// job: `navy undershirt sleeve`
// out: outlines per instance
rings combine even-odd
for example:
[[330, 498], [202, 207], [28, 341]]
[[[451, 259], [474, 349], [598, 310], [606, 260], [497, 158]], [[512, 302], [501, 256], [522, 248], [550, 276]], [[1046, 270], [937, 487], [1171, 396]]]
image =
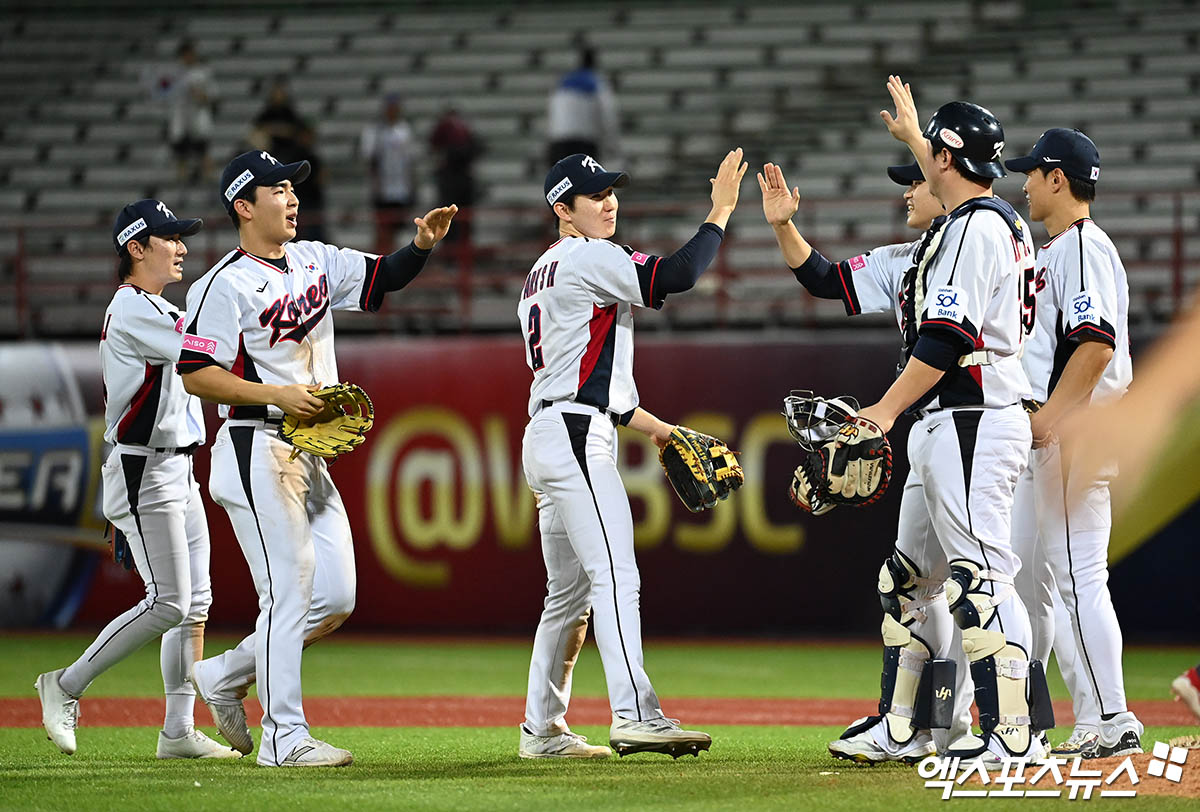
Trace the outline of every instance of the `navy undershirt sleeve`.
[[414, 279], [422, 270], [431, 251], [419, 248], [411, 241], [408, 245], [393, 253], [374, 260], [366, 257], [367, 268], [360, 300], [363, 310], [371, 312], [378, 310], [386, 293], [402, 289]]
[[662, 259], [654, 270], [653, 289], [650, 293], [652, 298], [657, 298], [666, 294], [683, 292], [692, 288], [714, 259], [724, 236], [724, 230], [712, 223], [704, 223], [687, 243], [671, 255]]
[[797, 268], [791, 268], [795, 277], [811, 294], [819, 298], [830, 299], [843, 299], [841, 283], [834, 264], [814, 249], [807, 260]]
[[950, 336], [940, 332], [925, 332], [920, 335], [913, 349], [912, 356], [937, 369], [943, 371], [950, 369], [956, 362], [963, 352], [961, 343], [955, 340]]

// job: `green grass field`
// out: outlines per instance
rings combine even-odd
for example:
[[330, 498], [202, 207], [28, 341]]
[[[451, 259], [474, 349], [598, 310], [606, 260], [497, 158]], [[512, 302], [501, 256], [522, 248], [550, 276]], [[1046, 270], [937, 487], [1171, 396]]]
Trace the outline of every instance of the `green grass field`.
[[[313, 732], [353, 751], [357, 762], [347, 769], [286, 771], [257, 768], [251, 758], [240, 762], [160, 762], [153, 758], [156, 728], [88, 728], [85, 697], [79, 751], [73, 758], [58, 753], [39, 728], [0, 728], [0, 809], [215, 809], [533, 809], [606, 810], [641, 809], [917, 809], [943, 804], [936, 790], [925, 789], [912, 768], [900, 767], [858, 768], [827, 756], [824, 743], [841, 732], [833, 727], [709, 726], [715, 745], [698, 759], [645, 755], [595, 762], [522, 761], [516, 757], [516, 722], [505, 728], [317, 728]], [[877, 691], [879, 653], [876, 645], [832, 645], [789, 642], [691, 643], [649, 642], [646, 665], [669, 712], [671, 697], [784, 697], [873, 698]], [[324, 642], [305, 653], [305, 696], [476, 695], [510, 696], [523, 694], [529, 653], [526, 641], [433, 642], [343, 637]], [[35, 674], [69, 663], [89, 641], [80, 635], [0, 638], [0, 698], [31, 697]], [[1170, 679], [1196, 660], [1189, 649], [1133, 649], [1126, 652], [1127, 686], [1130, 699], [1165, 699]], [[160, 696], [157, 650], [150, 645], [99, 679], [87, 696]], [[597, 654], [589, 643], [577, 666], [576, 696], [601, 696], [605, 693]], [[1089, 806], [1193, 810], [1197, 801], [1160, 796], [1086, 801]], [[1187, 727], [1147, 728], [1149, 742], [1195, 731]], [[578, 731], [601, 743], [607, 739], [606, 728], [584, 726]], [[213, 654], [234, 641], [213, 636], [205, 648]], [[1064, 799], [1018, 799], [1022, 806], [1067, 803]], [[1052, 667], [1054, 695], [1065, 695]], [[991, 798], [988, 807], [1019, 802]]]

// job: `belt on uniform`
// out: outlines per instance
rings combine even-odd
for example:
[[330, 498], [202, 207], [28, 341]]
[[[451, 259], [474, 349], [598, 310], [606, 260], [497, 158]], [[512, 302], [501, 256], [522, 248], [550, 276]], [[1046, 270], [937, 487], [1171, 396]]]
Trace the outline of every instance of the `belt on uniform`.
[[562, 399], [558, 401], [546, 400], [545, 399], [540, 402], [540, 408], [545, 409], [549, 408], [557, 403], [565, 402], [588, 406], [596, 409], [610, 420], [614, 426], [619, 426], [621, 415], [616, 413], [599, 407], [592, 404], [583, 403]]
[[938, 413], [948, 411], [952, 412], [963, 411], [998, 411], [1010, 406], [1019, 404], [1006, 404], [1008, 405], [997, 407], [987, 407], [979, 405], [944, 407], [929, 409], [914, 410], [909, 413], [918, 421]]
[[193, 455], [195, 451], [198, 447], [200, 443], [194, 443], [185, 447], [154, 447], [153, 450], [157, 453], [176, 454]]

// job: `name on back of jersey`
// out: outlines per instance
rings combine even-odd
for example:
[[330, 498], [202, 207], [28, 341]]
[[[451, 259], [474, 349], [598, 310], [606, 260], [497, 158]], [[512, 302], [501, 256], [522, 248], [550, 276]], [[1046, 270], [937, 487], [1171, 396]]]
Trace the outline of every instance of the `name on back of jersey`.
[[1093, 299], [1093, 294], [1088, 291], [1083, 291], [1071, 300], [1068, 316], [1071, 322], [1076, 325], [1084, 323], [1099, 325], [1099, 319]]
[[554, 286], [556, 269], [558, 265], [557, 260], [530, 271], [523, 288], [522, 299], [528, 298], [543, 289]]
[[964, 322], [966, 315], [966, 293], [963, 288], [956, 286], [942, 286], [933, 290], [927, 301], [929, 305], [928, 317], [932, 319], [942, 319], [960, 323]]

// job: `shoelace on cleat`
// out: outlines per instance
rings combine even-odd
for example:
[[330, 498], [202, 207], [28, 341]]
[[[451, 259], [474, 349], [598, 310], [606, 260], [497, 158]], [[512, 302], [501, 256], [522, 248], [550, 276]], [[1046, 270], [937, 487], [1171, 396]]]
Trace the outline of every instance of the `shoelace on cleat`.
[[65, 715], [64, 726], [70, 729], [75, 729], [77, 726], [77, 721], [80, 715], [79, 704], [78, 700], [68, 700], [64, 705]]

